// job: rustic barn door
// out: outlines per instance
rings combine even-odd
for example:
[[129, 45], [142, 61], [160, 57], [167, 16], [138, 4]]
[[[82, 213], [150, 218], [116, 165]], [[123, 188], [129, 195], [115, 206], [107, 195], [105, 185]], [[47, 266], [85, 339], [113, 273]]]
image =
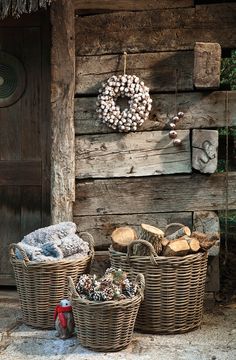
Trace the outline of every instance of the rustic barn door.
[[24, 235], [49, 222], [49, 180], [48, 157], [50, 153], [47, 140], [50, 127], [48, 113], [49, 91], [49, 80], [48, 71], [49, 65], [47, 43], [49, 36], [46, 30], [47, 16], [27, 16], [19, 20], [0, 21], [0, 250], [0, 284], [10, 285], [14, 283], [13, 273], [8, 257], [8, 247], [10, 243], [20, 241]]

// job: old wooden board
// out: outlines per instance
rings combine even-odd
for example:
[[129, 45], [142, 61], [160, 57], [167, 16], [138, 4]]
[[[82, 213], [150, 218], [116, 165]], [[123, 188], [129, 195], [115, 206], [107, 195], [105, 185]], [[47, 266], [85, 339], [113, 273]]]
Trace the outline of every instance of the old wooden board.
[[[159, 176], [140, 178], [116, 179], [77, 181], [76, 186], [76, 200], [74, 208], [74, 215], [89, 215], [143, 213], [164, 212], [189, 211], [225, 209], [226, 202], [225, 179], [225, 174], [215, 174], [210, 176], [193, 174], [191, 175], [167, 176]], [[236, 179], [236, 172], [231, 172], [228, 179], [229, 183], [228, 205], [229, 209], [236, 209], [236, 189], [235, 185]]]
[[[226, 92], [222, 91], [215, 91], [212, 92], [179, 93], [177, 97], [177, 109], [185, 113], [184, 117], [178, 124], [177, 128], [180, 129], [203, 128], [209, 128], [224, 127], [226, 123], [225, 114], [225, 106]], [[75, 131], [77, 135], [81, 134], [111, 133], [115, 131], [103, 124], [97, 119], [96, 106], [96, 97], [75, 98]], [[175, 114], [175, 94], [153, 94], [151, 97], [153, 101], [152, 108], [149, 119], [145, 121], [142, 127], [138, 128], [138, 131], [153, 130], [159, 130], [168, 129], [168, 125], [172, 116]], [[230, 126], [236, 126], [236, 91], [228, 91], [229, 100]]]
[[72, 211], [72, 204], [74, 200], [75, 193], [74, 180], [75, 179], [74, 168], [75, 161], [74, 156], [74, 121], [73, 117], [74, 111], [74, 78], [75, 74], [74, 63], [74, 9], [71, 1], [61, 0], [52, 3], [51, 11], [52, 37], [51, 64], [52, 62], [51, 97], [52, 128], [51, 161], [51, 213], [52, 223], [56, 223], [62, 221], [71, 220], [73, 216]]
[[175, 50], [180, 50], [193, 49], [196, 41], [207, 42], [214, 42], [218, 43], [225, 48], [232, 48], [236, 47], [236, 34], [234, 30], [236, 19], [236, 4], [214, 4], [212, 5], [202, 5], [195, 8], [189, 8], [147, 11], [139, 12], [120, 12], [90, 16], [77, 17], [75, 21], [76, 41], [76, 55], [116, 54], [125, 51], [129, 53]]
[[216, 89], [220, 87], [220, 82], [221, 60], [221, 46], [217, 43], [210, 43], [196, 42], [194, 49], [194, 86], [198, 89]]
[[[132, 54], [128, 55], [127, 60], [127, 74], [134, 74], [140, 77], [150, 89], [152, 92], [169, 91], [175, 91], [177, 80], [178, 90], [193, 90], [193, 72], [194, 56], [192, 51], [185, 51], [181, 52], [164, 52], [154, 53]], [[115, 74], [122, 74], [124, 65], [123, 62], [123, 55], [106, 55], [102, 56], [80, 56], [76, 58], [76, 77], [75, 94], [97, 94], [102, 82], [106, 80], [111, 76]], [[178, 68], [178, 75], [176, 81], [176, 71]]]
[[145, 0], [121, 0], [117, 1], [111, 0], [104, 0], [100, 1], [94, 0], [73, 0], [75, 10], [100, 10], [121, 11], [125, 11], [129, 10], [133, 11], [152, 10], [162, 8], [175, 8], [190, 7], [194, 5], [194, 1], [192, 0]]
[[79, 231], [86, 231], [90, 232], [93, 236], [95, 241], [95, 248], [107, 248], [111, 243], [111, 234], [114, 229], [118, 227], [125, 226], [130, 226], [138, 232], [140, 227], [140, 223], [144, 223], [152, 225], [164, 230], [167, 224], [174, 222], [182, 223], [192, 228], [192, 212], [181, 212], [177, 213], [161, 213], [139, 214], [112, 215], [92, 216], [75, 216], [74, 221], [77, 225]]
[[182, 146], [174, 146], [172, 139], [170, 139], [168, 131], [160, 131], [144, 132], [123, 134], [119, 133], [115, 134], [89, 135], [76, 137], [76, 178], [84, 178], [131, 177], [157, 175], [180, 173], [191, 173], [191, 167], [190, 140], [188, 130], [180, 130], [177, 137], [182, 140]]
[[203, 173], [213, 173], [217, 170], [218, 160], [218, 149], [219, 135], [217, 130], [195, 129], [192, 132], [192, 167], [197, 170]]

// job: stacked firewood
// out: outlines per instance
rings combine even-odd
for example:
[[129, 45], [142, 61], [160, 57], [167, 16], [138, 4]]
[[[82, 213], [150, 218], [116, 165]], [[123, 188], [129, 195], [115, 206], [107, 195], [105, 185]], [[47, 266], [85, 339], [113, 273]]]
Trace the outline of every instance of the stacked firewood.
[[[191, 232], [190, 228], [182, 224], [176, 223], [172, 223], [167, 225], [164, 231], [156, 227], [146, 224], [141, 224], [139, 232], [136, 232], [132, 227], [121, 227], [114, 230], [111, 236], [113, 249], [120, 252], [127, 252], [127, 247], [135, 240], [140, 239], [145, 240], [151, 243], [158, 256], [182, 256], [208, 250], [219, 240], [219, 233], [202, 233], [197, 231]], [[145, 256], [151, 253], [145, 245], [138, 243], [133, 246], [133, 255]]]

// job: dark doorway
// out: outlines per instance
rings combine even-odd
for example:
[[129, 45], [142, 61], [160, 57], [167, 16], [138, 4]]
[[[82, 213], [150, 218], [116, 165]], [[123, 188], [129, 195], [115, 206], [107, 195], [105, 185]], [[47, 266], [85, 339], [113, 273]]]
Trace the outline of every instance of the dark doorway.
[[9, 244], [19, 242], [24, 235], [50, 222], [50, 171], [49, 167], [50, 151], [50, 63], [50, 36], [49, 15], [44, 11], [37, 14], [22, 16], [19, 20], [11, 19], [0, 21], [0, 251], [0, 285], [14, 285], [14, 277], [8, 254]]

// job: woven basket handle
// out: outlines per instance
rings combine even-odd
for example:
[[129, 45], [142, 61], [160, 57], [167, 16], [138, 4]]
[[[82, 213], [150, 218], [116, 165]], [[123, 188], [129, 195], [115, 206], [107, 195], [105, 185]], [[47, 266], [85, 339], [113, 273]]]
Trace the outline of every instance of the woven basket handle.
[[78, 297], [78, 294], [77, 294], [74, 282], [71, 276], [67, 276], [68, 286], [69, 294], [70, 292], [70, 297], [74, 296], [77, 297]]
[[145, 278], [143, 274], [142, 273], [138, 273], [140, 274], [137, 274], [135, 281], [138, 284], [139, 288], [139, 292], [141, 296], [143, 302], [144, 297], [145, 283]]
[[133, 254], [133, 246], [136, 244], [141, 244], [145, 246], [146, 246], [149, 251], [150, 260], [152, 264], [157, 265], [156, 261], [155, 260], [155, 256], [158, 256], [155, 250], [154, 249], [153, 245], [149, 242], [145, 240], [141, 239], [139, 239], [131, 242], [127, 247], [127, 261], [130, 262], [130, 256], [134, 255]]
[[[94, 238], [93, 237], [90, 233], [86, 232], [79, 232], [79, 235], [81, 238], [89, 243], [90, 251], [92, 259], [94, 258], [95, 252], [94, 248], [95, 244]], [[85, 239], [83, 237], [84, 235]]]
[[19, 244], [13, 243], [9, 245], [9, 252], [10, 258], [14, 258], [14, 259], [16, 258], [15, 254], [15, 250], [18, 249], [23, 258], [23, 260], [25, 263], [30, 262], [30, 261], [25, 251]]

